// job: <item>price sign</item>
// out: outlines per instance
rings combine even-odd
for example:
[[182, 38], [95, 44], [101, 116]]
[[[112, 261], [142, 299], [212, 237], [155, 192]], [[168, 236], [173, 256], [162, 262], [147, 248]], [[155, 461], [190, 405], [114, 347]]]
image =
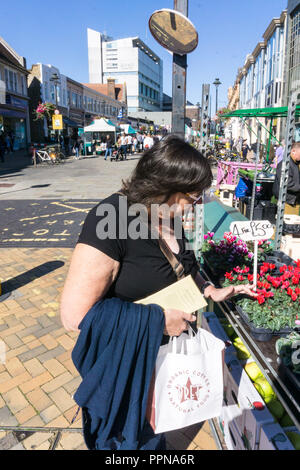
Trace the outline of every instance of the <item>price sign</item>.
[[255, 241], [266, 240], [272, 237], [274, 233], [274, 228], [272, 224], [268, 221], [245, 221], [241, 222], [234, 222], [230, 225], [230, 229], [231, 233], [244, 241]]
[[274, 228], [272, 224], [268, 221], [246, 221], [242, 222], [234, 222], [230, 225], [230, 229], [231, 233], [244, 241], [254, 241], [254, 257], [253, 276], [254, 290], [256, 293], [257, 287], [257, 274], [258, 252], [258, 242], [261, 240], [266, 240], [272, 237], [274, 233]]

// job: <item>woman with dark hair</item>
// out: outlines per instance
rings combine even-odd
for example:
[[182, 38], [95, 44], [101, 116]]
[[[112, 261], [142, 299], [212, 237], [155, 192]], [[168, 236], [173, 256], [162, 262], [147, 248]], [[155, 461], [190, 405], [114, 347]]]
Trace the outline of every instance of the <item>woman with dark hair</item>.
[[[196, 259], [192, 250], [187, 249], [182, 224], [179, 234], [175, 229], [175, 221], [181, 218], [186, 205], [192, 206], [202, 201], [203, 192], [210, 187], [212, 180], [211, 169], [206, 159], [194, 148], [175, 136], [169, 136], [159, 142], [145, 153], [139, 161], [130, 179], [124, 182], [121, 191], [110, 196], [90, 211], [86, 219], [76, 247], [73, 254], [61, 301], [61, 317], [63, 325], [67, 330], [76, 331], [89, 310], [100, 300], [117, 298], [126, 303], [132, 303], [156, 292], [178, 280], [168, 260], [161, 250], [158, 237], [162, 237], [178, 261], [183, 266], [185, 275], [191, 274], [203, 295], [216, 301], [221, 301], [239, 293], [254, 295], [249, 286], [230, 286], [219, 290], [201, 277]], [[163, 312], [163, 333], [167, 336], [178, 336], [187, 329], [187, 324], [196, 320], [195, 316], [181, 311], [170, 309]], [[132, 227], [138, 227], [135, 223], [141, 211], [149, 224], [143, 232], [144, 236], [137, 237]], [[161, 205], [170, 209], [167, 214], [159, 209]], [[170, 223], [164, 223], [166, 216], [170, 216]], [[149, 425], [145, 432], [149, 434]], [[143, 447], [149, 449], [159, 447]], [[157, 236], [151, 237], [154, 232]]]

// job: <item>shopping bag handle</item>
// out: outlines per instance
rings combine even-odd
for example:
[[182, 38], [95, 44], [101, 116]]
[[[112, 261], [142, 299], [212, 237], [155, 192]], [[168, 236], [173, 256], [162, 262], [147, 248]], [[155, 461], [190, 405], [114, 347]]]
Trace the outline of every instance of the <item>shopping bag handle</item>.
[[[173, 354], [176, 353], [177, 349], [178, 336], [171, 336], [169, 340], [168, 345], [170, 347], [171, 351]], [[191, 339], [197, 334], [188, 322], [188, 329], [186, 330], [188, 333], [188, 339]], [[180, 336], [184, 333], [186, 332], [182, 332]], [[174, 346], [175, 348], [175, 353], [174, 350]]]

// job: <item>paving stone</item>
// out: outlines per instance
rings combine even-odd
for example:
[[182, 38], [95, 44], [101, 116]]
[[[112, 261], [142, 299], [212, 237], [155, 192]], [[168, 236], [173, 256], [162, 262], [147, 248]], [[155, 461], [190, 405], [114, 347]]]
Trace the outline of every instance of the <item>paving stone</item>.
[[44, 392], [49, 393], [53, 392], [53, 391], [69, 382], [73, 377], [72, 376], [69, 372], [65, 372], [54, 379], [47, 383], [41, 387]]
[[20, 360], [16, 357], [6, 361], [5, 366], [7, 370], [10, 374], [11, 376], [15, 376], [20, 374], [26, 372], [26, 370]]
[[5, 437], [0, 440], [0, 450], [6, 450], [13, 449], [11, 448], [18, 444], [18, 440], [17, 439], [13, 434], [12, 432], [10, 433], [8, 433]]
[[[36, 325], [31, 326], [22, 330], [18, 332], [18, 336], [21, 338], [28, 336], [39, 330], [40, 330], [40, 325], [36, 324]], [[35, 334], [34, 336], [36, 337]]]
[[66, 432], [63, 432], [59, 442], [61, 446], [64, 450], [76, 450], [80, 445], [81, 447], [84, 443], [84, 439], [82, 435], [82, 434], [74, 432], [70, 433]]
[[18, 422], [11, 412], [7, 406], [5, 406], [0, 409], [0, 425], [5, 426], [14, 426], [18, 425]]
[[34, 334], [36, 338], [39, 338], [46, 335], [46, 334], [58, 329], [56, 324], [53, 324], [45, 328], [43, 328], [35, 332]]
[[71, 396], [61, 387], [50, 393], [49, 394], [50, 398], [59, 409], [63, 413], [75, 406], [75, 403]]
[[2, 394], [3, 399], [4, 399], [6, 404], [9, 408], [12, 413], [15, 414], [23, 409], [29, 405], [28, 401], [26, 399], [19, 389], [17, 387], [7, 392]]
[[37, 432], [27, 438], [22, 442], [25, 449], [30, 450], [36, 450], [38, 446], [39, 446], [46, 442], [50, 448], [50, 439], [53, 438], [54, 434], [55, 433]]
[[80, 376], [78, 376], [74, 378], [69, 382], [67, 383], [63, 386], [68, 393], [72, 394], [76, 391], [80, 384], [82, 380]]
[[40, 388], [37, 388], [26, 394], [27, 399], [33, 406], [39, 412], [47, 408], [53, 404], [53, 403], [47, 394]]
[[51, 373], [50, 375], [48, 371], [45, 371], [45, 372], [38, 376], [26, 382], [19, 385], [19, 386], [23, 393], [27, 393], [41, 386], [46, 383], [49, 383], [52, 379]]
[[36, 355], [37, 359], [42, 363], [43, 363], [51, 359], [55, 358], [61, 354], [65, 351], [63, 347], [61, 346], [59, 346], [51, 350], [47, 351], [45, 347], [43, 346], [44, 349], [43, 354], [39, 355]]
[[10, 450], [12, 451], [25, 450], [25, 449], [22, 443], [18, 443], [17, 445], [13, 446]]
[[14, 388], [19, 386], [23, 383], [31, 379], [30, 373], [26, 372], [21, 374], [20, 374], [0, 384], [0, 393], [3, 394]]
[[17, 335], [13, 334], [13, 335], [8, 336], [5, 338], [5, 342], [7, 346], [11, 349], [14, 349], [23, 345], [23, 343]]
[[44, 345], [40, 346], [39, 346], [19, 355], [18, 356], [21, 362], [25, 362], [35, 357], [36, 357], [40, 360], [39, 358], [41, 354], [42, 354], [48, 351], [47, 350]]
[[57, 377], [57, 376], [62, 374], [62, 373], [66, 372], [66, 368], [56, 359], [51, 359], [49, 360], [44, 362], [43, 365], [50, 373], [53, 377]]
[[18, 421], [20, 425], [22, 425], [30, 419], [35, 416], [36, 416], [36, 412], [33, 407], [29, 405], [18, 413], [15, 414], [15, 416]]
[[41, 412], [40, 411], [40, 416], [41, 418], [44, 422], [46, 424], [52, 421], [56, 418], [61, 415], [61, 413], [57, 406], [53, 404], [54, 405], [52, 405]]
[[31, 359], [31, 360], [24, 362], [24, 366], [33, 378], [39, 375], [40, 375], [46, 371], [45, 369], [39, 361], [35, 358]]

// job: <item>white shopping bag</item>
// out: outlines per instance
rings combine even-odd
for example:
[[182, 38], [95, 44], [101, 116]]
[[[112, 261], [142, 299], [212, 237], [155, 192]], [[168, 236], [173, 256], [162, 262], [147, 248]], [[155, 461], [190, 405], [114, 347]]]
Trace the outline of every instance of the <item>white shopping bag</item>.
[[210, 333], [200, 328], [196, 334], [190, 329], [188, 334], [184, 333], [177, 337], [173, 337], [167, 345], [161, 346], [158, 354], [149, 397], [147, 412], [147, 418], [156, 434], [182, 428], [219, 416], [221, 412], [223, 397], [223, 358], [224, 342], [220, 340]]

